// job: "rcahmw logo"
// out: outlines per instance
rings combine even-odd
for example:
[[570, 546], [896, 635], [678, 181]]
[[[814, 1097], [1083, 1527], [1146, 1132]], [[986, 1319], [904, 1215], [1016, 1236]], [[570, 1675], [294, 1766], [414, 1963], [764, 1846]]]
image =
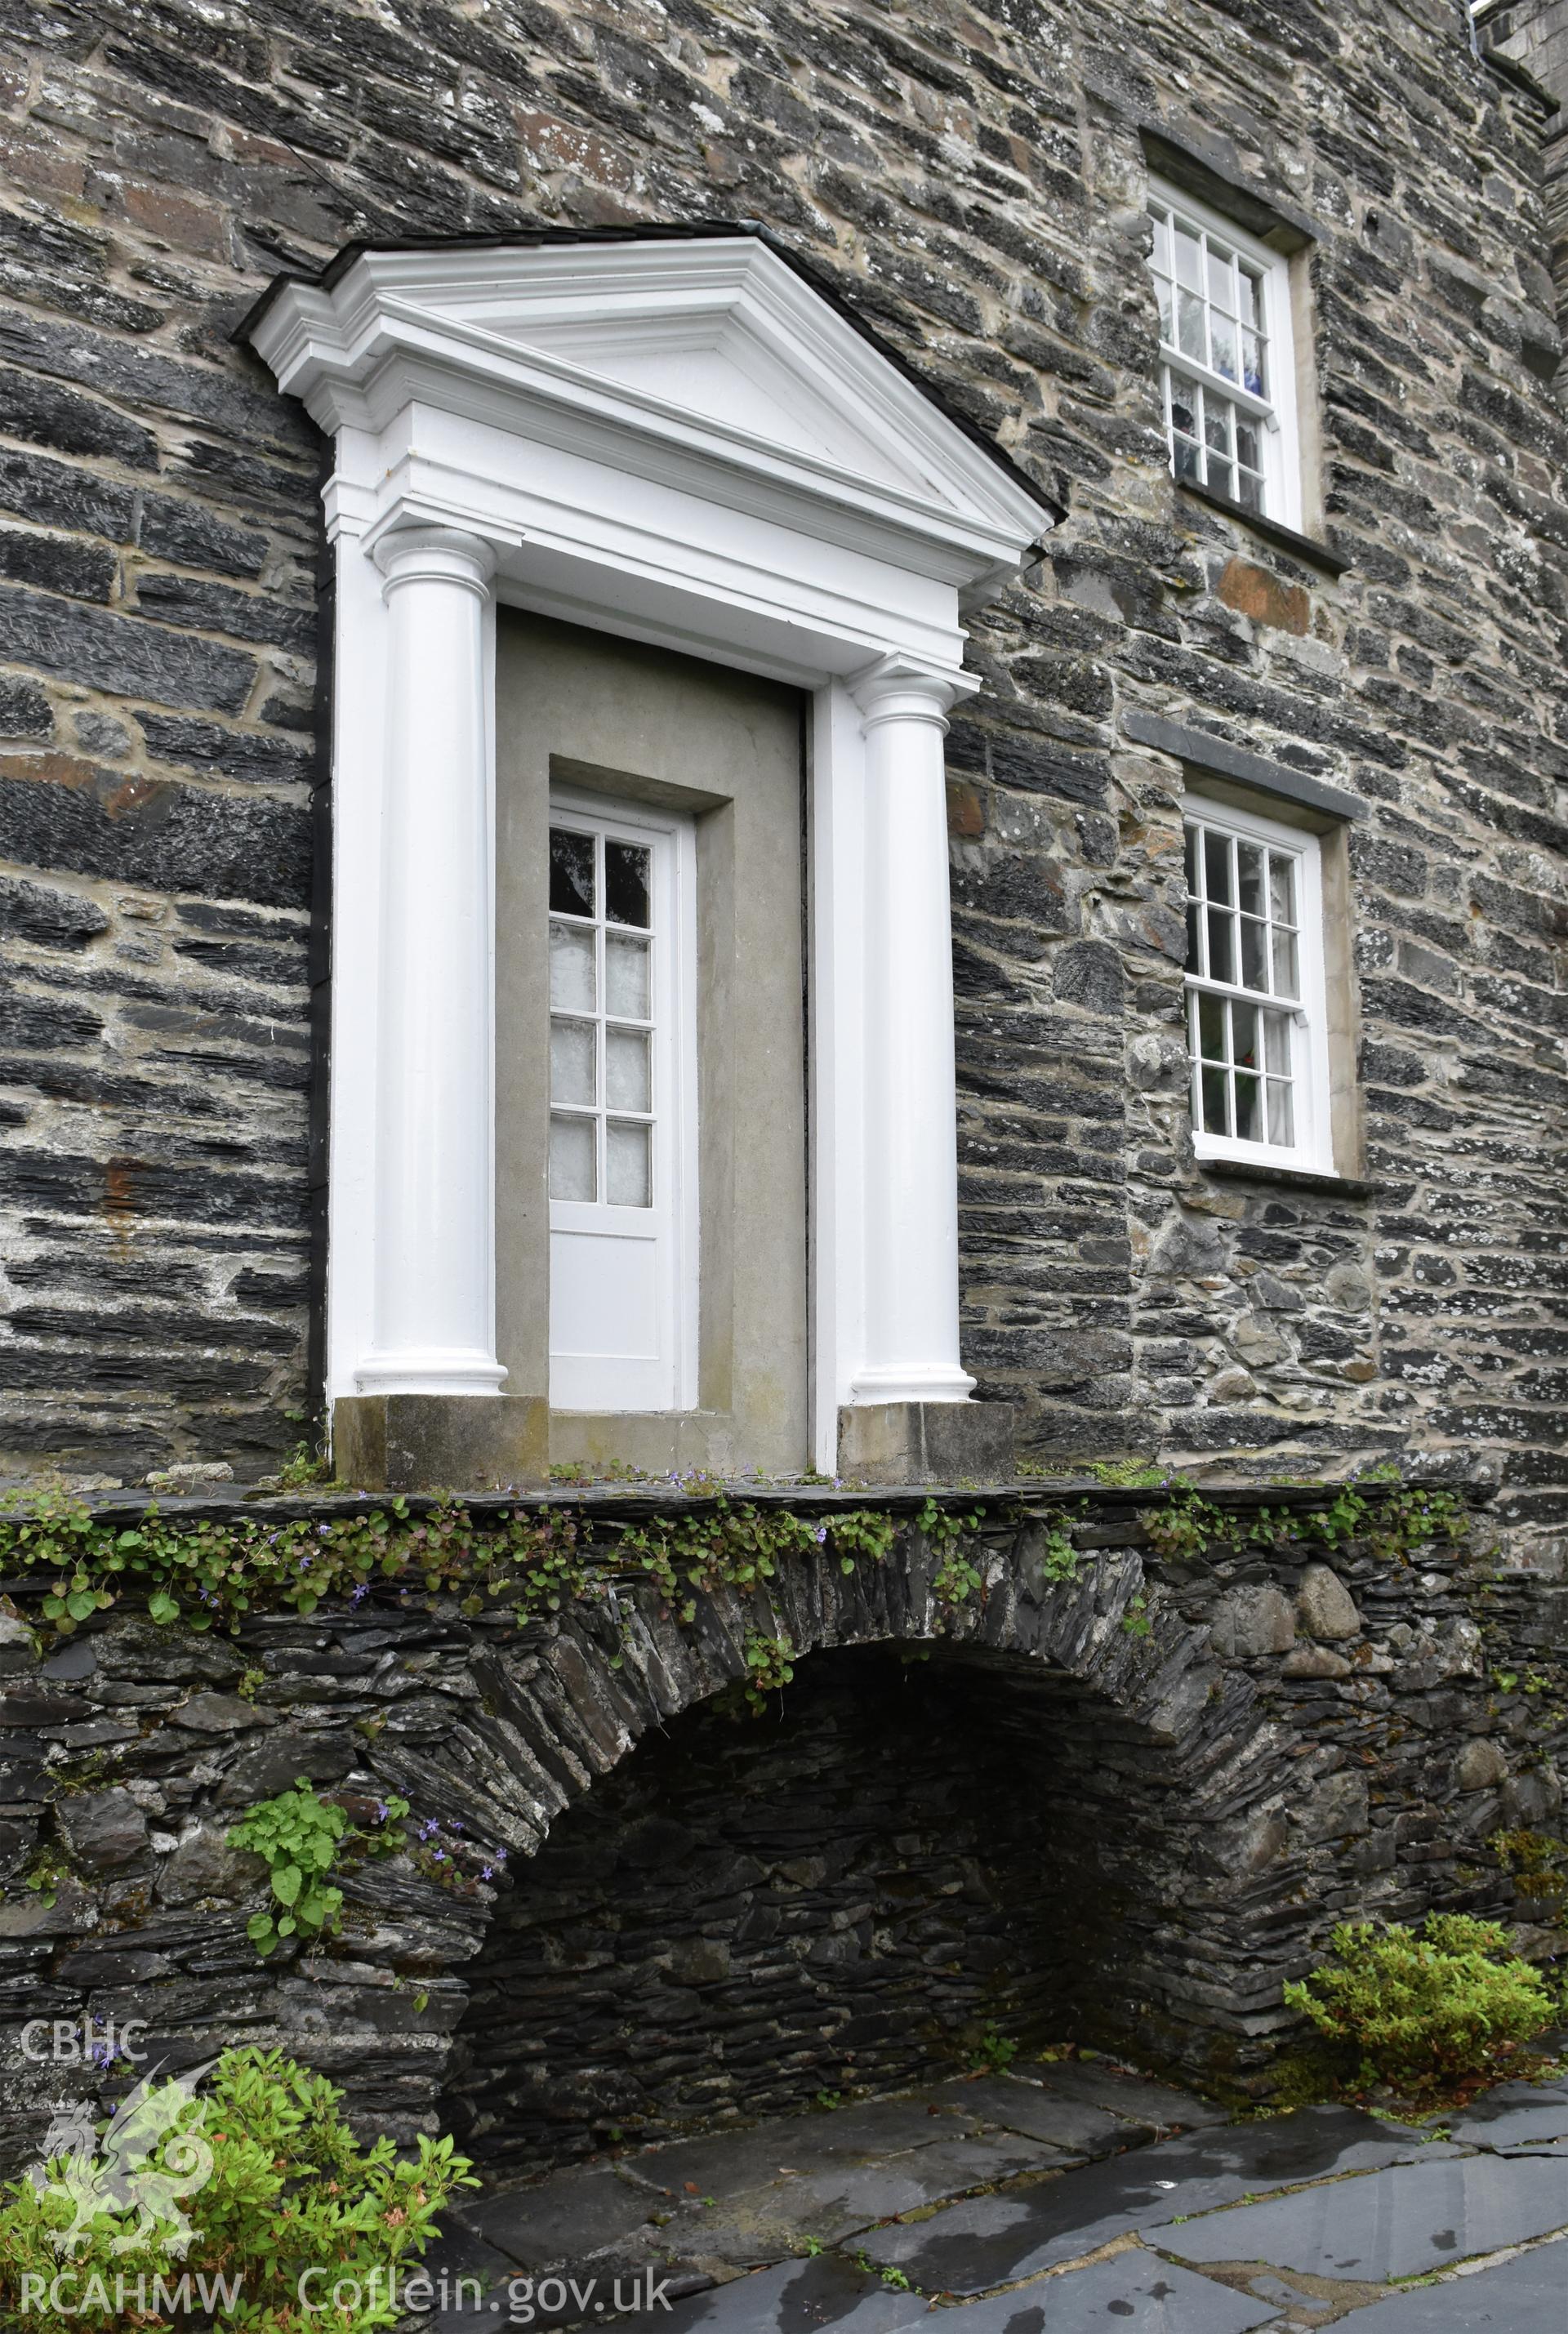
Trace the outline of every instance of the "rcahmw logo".
[[214, 2156], [203, 2131], [209, 2102], [195, 2099], [195, 2087], [216, 2060], [159, 2083], [157, 2068], [128, 2094], [100, 2136], [89, 2105], [83, 2102], [57, 2102], [45, 2138], [43, 2162], [29, 2168], [26, 2176], [42, 2198], [60, 2198], [72, 2212], [69, 2223], [50, 2233], [55, 2253], [73, 2261], [93, 2234], [95, 2222], [101, 2213], [134, 2215], [133, 2223], [112, 2239], [111, 2252], [121, 2253], [154, 2243], [180, 2262], [197, 2233], [183, 2208], [183, 2200], [199, 2192], [212, 2175]]

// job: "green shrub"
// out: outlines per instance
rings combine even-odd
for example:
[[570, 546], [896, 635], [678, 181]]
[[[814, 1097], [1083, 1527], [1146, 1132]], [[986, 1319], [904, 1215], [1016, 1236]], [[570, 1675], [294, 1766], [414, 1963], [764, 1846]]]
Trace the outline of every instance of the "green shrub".
[[[449, 2138], [419, 2137], [417, 2159], [399, 2162], [387, 2137], [362, 2150], [338, 2115], [339, 2092], [325, 2078], [282, 2056], [250, 2047], [224, 2052], [203, 2095], [192, 2077], [144, 2079], [109, 2120], [56, 2124], [44, 2168], [0, 2188], [0, 2324], [33, 2334], [156, 2334], [212, 2324], [243, 2334], [293, 2334], [314, 2325], [336, 2334], [375, 2334], [405, 2314], [397, 2299], [436, 2227], [435, 2215], [457, 2189], [478, 2185]], [[314, 2269], [303, 2298], [329, 2306], [317, 2316], [301, 2309], [300, 2278]]]
[[1384, 2086], [1415, 2099], [1493, 2075], [1515, 2048], [1553, 2022], [1557, 2004], [1539, 1972], [1512, 1952], [1500, 1924], [1460, 1914], [1431, 1914], [1419, 1933], [1407, 1926], [1341, 1925], [1330, 1938], [1334, 1958], [1283, 1990], [1286, 2005], [1307, 2015], [1343, 2058], [1343, 2072], [1361, 2088]]

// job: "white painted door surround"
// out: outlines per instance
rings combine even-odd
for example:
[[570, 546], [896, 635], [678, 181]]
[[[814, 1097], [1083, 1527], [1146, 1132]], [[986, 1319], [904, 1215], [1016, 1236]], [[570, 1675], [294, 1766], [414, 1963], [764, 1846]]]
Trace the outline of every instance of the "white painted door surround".
[[327, 1395], [496, 1394], [494, 1286], [494, 604], [505, 602], [776, 678], [813, 691], [810, 826], [813, 1451], [832, 1472], [842, 1405], [966, 1401], [973, 1384], [959, 1362], [953, 1008], [942, 742], [948, 709], [977, 685], [963, 673], [961, 612], [1012, 580], [1056, 516], [1047, 498], [951, 417], [764, 235], [742, 229], [348, 250], [315, 284], [280, 278], [241, 330], [336, 445], [325, 504], [335, 563], [333, 948]]

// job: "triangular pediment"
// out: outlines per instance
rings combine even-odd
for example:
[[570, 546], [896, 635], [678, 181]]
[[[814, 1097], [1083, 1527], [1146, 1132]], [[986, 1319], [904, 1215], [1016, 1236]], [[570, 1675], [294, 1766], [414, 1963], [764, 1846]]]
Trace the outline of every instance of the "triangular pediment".
[[399, 399], [437, 404], [819, 535], [933, 573], [981, 584], [1018, 564], [1060, 513], [997, 449], [982, 441], [793, 260], [757, 233], [718, 230], [350, 251], [313, 287], [291, 286], [246, 327], [281, 378], [303, 393], [323, 427], [386, 428]]
[[912, 448], [860, 421], [832, 381], [821, 380], [809, 356], [783, 345], [744, 309], [715, 313], [700, 308], [685, 315], [632, 319], [620, 315], [598, 322], [553, 321], [530, 315], [497, 318], [488, 326], [503, 337], [591, 374], [631, 389], [675, 411], [686, 412], [782, 449], [909, 491], [932, 491], [939, 483]]

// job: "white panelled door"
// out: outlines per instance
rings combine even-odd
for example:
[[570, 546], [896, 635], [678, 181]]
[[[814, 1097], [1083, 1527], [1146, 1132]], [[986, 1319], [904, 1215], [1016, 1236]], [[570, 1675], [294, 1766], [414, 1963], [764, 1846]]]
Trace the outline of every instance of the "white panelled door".
[[693, 1399], [697, 1294], [694, 840], [690, 821], [646, 807], [553, 792], [549, 839], [550, 1087], [550, 1391], [553, 1408], [595, 1412], [648, 1412], [688, 1407]]

